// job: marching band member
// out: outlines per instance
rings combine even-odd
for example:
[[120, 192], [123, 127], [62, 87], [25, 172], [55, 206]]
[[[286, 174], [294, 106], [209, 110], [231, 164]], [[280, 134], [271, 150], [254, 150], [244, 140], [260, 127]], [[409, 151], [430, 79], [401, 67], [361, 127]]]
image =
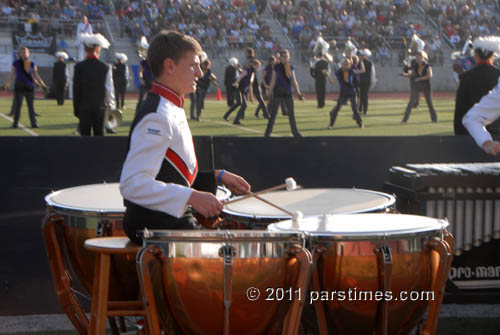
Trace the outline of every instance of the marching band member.
[[147, 52], [149, 45], [145, 36], [142, 36], [139, 41], [138, 50], [139, 55], [141, 59], [139, 63], [138, 77], [140, 82], [138, 103], [137, 104], [135, 113], [136, 115], [147, 93], [151, 88], [153, 77], [146, 58], [147, 56]]
[[368, 96], [369, 90], [375, 86], [376, 82], [376, 77], [375, 68], [374, 64], [367, 59], [372, 55], [369, 49], [363, 49], [359, 51], [362, 57], [361, 61], [365, 68], [365, 72], [360, 74], [360, 85], [359, 83], [360, 91], [360, 102], [359, 113], [366, 115], [368, 107]]
[[253, 84], [253, 93], [258, 103], [258, 106], [255, 112], [255, 115], [258, 119], [259, 112], [262, 108], [263, 115], [267, 120], [270, 116], [267, 107], [263, 99], [260, 86], [257, 75], [261, 66], [261, 64], [260, 60], [256, 59], [253, 62], [252, 66], [254, 69], [254, 74], [255, 72]]
[[92, 27], [88, 20], [87, 16], [83, 16], [82, 21], [78, 23], [76, 30], [76, 35], [75, 42], [78, 49], [77, 61], [83, 61], [85, 57], [84, 48], [84, 44], [81, 38], [83, 33], [84, 34], [92, 34], [93, 32]]
[[17, 128], [19, 120], [23, 97], [25, 97], [28, 108], [29, 115], [32, 128], [39, 128], [36, 118], [37, 115], [34, 108], [34, 99], [35, 83], [45, 90], [48, 90], [47, 86], [39, 75], [37, 65], [29, 59], [30, 53], [29, 49], [23, 46], [19, 48], [18, 53], [19, 59], [12, 64], [10, 75], [2, 87], [6, 90], [9, 86], [11, 81], [15, 76], [14, 93], [15, 104], [13, 102], [14, 114], [14, 120], [11, 128]]
[[195, 120], [200, 121], [200, 117], [201, 113], [204, 108], [204, 104], [205, 98], [209, 88], [210, 84], [213, 83], [218, 87], [217, 79], [211, 70], [211, 62], [208, 57], [201, 62], [202, 76], [197, 80], [196, 99], [196, 115]]
[[233, 86], [239, 90], [235, 93], [236, 103], [231, 106], [229, 110], [224, 114], [223, 119], [227, 121], [231, 113], [239, 107], [236, 117], [232, 123], [236, 125], [241, 124], [240, 120], [244, 118], [244, 114], [247, 107], [247, 97], [251, 97], [253, 95], [252, 91], [253, 89], [252, 84], [254, 79], [255, 71], [252, 65], [254, 59], [249, 56], [246, 61], [246, 66], [242, 73], [240, 73], [238, 77], [234, 83], [233, 82]]
[[419, 93], [423, 92], [431, 117], [432, 122], [437, 122], [437, 115], [432, 103], [432, 94], [430, 80], [432, 77], [432, 67], [427, 62], [427, 55], [425, 51], [418, 51], [416, 54], [416, 62], [412, 66], [407, 75], [414, 78], [415, 82], [415, 89], [411, 91], [410, 99], [407, 106], [404, 116], [401, 122], [406, 124], [411, 114], [411, 109], [419, 98]]
[[114, 109], [115, 107], [114, 88], [112, 76], [112, 69], [105, 63], [99, 60], [101, 48], [109, 48], [110, 44], [101, 34], [82, 34], [81, 39], [87, 54], [87, 59], [76, 64], [74, 69], [73, 86], [73, 102], [74, 114], [79, 120], [79, 127], [81, 136], [90, 136], [92, 128], [94, 136], [103, 136], [105, 108]]
[[493, 155], [500, 155], [500, 142], [493, 140], [492, 135], [486, 130], [485, 126], [500, 118], [500, 79], [497, 86], [492, 90], [470, 109], [464, 117], [463, 120], [463, 124], [474, 139], [478, 146], [482, 148], [487, 153]]
[[128, 87], [129, 76], [129, 72], [128, 67], [126, 63], [128, 59], [127, 55], [123, 53], [115, 53], [116, 60], [117, 60], [113, 67], [113, 80], [115, 92], [116, 104], [116, 108], [120, 109], [124, 109], [124, 101], [127, 85]]
[[311, 76], [315, 79], [315, 88], [317, 100], [317, 108], [323, 108], [325, 104], [326, 88], [326, 80], [328, 76], [329, 70], [329, 63], [331, 63], [333, 59], [327, 52], [330, 47], [328, 43], [320, 36], [316, 42], [315, 46], [313, 51], [315, 55], [315, 60], [311, 63], [310, 72]]
[[65, 98], [65, 93], [69, 83], [69, 65], [65, 62], [68, 58], [67, 53], [63, 51], [59, 51], [54, 54], [58, 60], [54, 63], [53, 70], [53, 81], [54, 93], [57, 101], [57, 105], [63, 105]]
[[238, 76], [238, 70], [239, 66], [238, 59], [233, 57], [228, 60], [228, 66], [225, 68], [224, 83], [226, 90], [227, 106], [232, 107], [235, 102], [236, 98], [237, 90], [233, 85], [236, 80]]
[[162, 31], [154, 37], [149, 48], [148, 57], [154, 79], [151, 90], [134, 119], [130, 131], [128, 152], [122, 170], [120, 181], [120, 189], [126, 208], [123, 224], [126, 233], [132, 241], [138, 244], [143, 243], [137, 233], [145, 228], [152, 229], [195, 229], [200, 228], [191, 208], [205, 217], [213, 217], [220, 213], [224, 205], [215, 197], [216, 183], [223, 184], [236, 194], [249, 193], [250, 185], [241, 177], [224, 170], [198, 172], [198, 165], [191, 134], [184, 110], [184, 96], [194, 91], [196, 87], [196, 79], [202, 75], [199, 57], [202, 51], [198, 42], [192, 37], [175, 32]]
[[[330, 121], [328, 129], [332, 129], [336, 120], [338, 112], [343, 105], [350, 101], [354, 119], [359, 127], [363, 129], [363, 123], [359, 112], [357, 108], [356, 99], [357, 94], [355, 86], [355, 75], [365, 72], [364, 65], [362, 62], [360, 65], [360, 69], [355, 70], [352, 66], [352, 57], [345, 57], [342, 62], [342, 66], [335, 74], [339, 83], [340, 91], [336, 106], [332, 110], [330, 113]], [[333, 84], [333, 79], [329, 77], [330, 82]]]
[[[474, 62], [476, 66], [470, 70], [463, 72], [460, 76], [460, 82], [456, 94], [456, 98], [454, 118], [454, 131], [455, 135], [466, 135], [467, 131], [462, 123], [462, 118], [472, 106], [481, 100], [489, 91], [495, 87], [500, 76], [500, 70], [493, 66], [493, 60], [495, 53], [499, 51], [500, 41], [500, 37], [492, 36], [476, 38], [472, 44], [474, 52]], [[489, 132], [498, 132], [498, 126], [495, 130], [493, 124], [488, 127]]]
[[271, 135], [278, 109], [282, 104], [286, 105], [286, 109], [288, 116], [291, 129], [293, 136], [300, 138], [302, 136], [297, 127], [294, 112], [294, 103], [292, 93], [292, 85], [300, 101], [304, 99], [295, 76], [294, 66], [289, 63], [290, 54], [289, 51], [285, 49], [280, 52], [280, 62], [274, 66], [273, 71], [270, 88], [271, 95], [270, 112], [271, 115], [266, 128], [265, 135], [267, 138]]

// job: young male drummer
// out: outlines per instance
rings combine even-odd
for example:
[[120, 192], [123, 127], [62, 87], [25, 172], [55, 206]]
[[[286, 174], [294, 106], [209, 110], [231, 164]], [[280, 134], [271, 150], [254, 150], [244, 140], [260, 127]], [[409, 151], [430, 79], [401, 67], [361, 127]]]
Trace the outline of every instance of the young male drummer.
[[124, 220], [124, 231], [134, 243], [142, 244], [137, 232], [143, 228], [156, 229], [195, 229], [200, 228], [189, 207], [205, 217], [211, 217], [220, 213], [224, 205], [215, 197], [216, 183], [222, 183], [234, 193], [246, 193], [250, 191], [250, 185], [241, 177], [227, 171], [221, 170], [199, 172], [192, 137], [184, 111], [184, 96], [196, 90], [196, 80], [202, 75], [199, 58], [202, 50], [198, 42], [191, 37], [172, 31], [162, 31], [152, 40], [148, 50], [148, 61], [154, 80], [151, 90], [135, 117], [130, 130], [128, 153], [122, 171], [120, 182], [120, 190], [125, 202], [126, 210]]

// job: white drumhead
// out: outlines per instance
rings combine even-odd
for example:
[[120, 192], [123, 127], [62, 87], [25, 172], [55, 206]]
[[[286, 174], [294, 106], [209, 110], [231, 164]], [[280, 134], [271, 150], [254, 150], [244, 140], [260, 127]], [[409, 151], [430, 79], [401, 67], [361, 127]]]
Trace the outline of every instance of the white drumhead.
[[95, 212], [125, 212], [124, 202], [119, 190], [119, 183], [110, 183], [108, 184], [96, 184], [79, 186], [65, 189], [51, 193], [45, 197], [47, 204], [57, 208]]
[[403, 235], [430, 232], [442, 230], [448, 226], [448, 221], [428, 217], [412, 215], [396, 214], [361, 214], [357, 215], [331, 215], [307, 217], [303, 218], [296, 222], [292, 220], [288, 220], [269, 225], [267, 230], [274, 231], [305, 232], [311, 235], [326, 236], [367, 238], [371, 237], [384, 236]]
[[[44, 198], [47, 204], [57, 209], [98, 213], [125, 213], [125, 208], [121, 194], [119, 190], [119, 183], [111, 183], [107, 184], [96, 184], [79, 186], [65, 189], [51, 193]], [[222, 187], [218, 187], [216, 194], [217, 199], [222, 200], [226, 200], [230, 198], [232, 192]]]
[[[263, 198], [293, 213], [297, 211], [303, 212], [304, 216], [327, 214], [350, 214], [376, 211], [392, 206], [395, 200], [393, 196], [383, 193], [358, 189], [326, 188], [318, 188], [316, 189], [302, 189], [291, 191], [278, 191], [260, 195]], [[240, 201], [226, 205], [223, 212], [236, 215], [246, 216], [271, 218], [276, 217], [290, 217], [281, 211], [255, 198], [251, 197]]]
[[231, 192], [226, 188], [218, 185], [216, 193], [216, 198], [221, 201], [223, 201], [228, 200], [231, 196]]

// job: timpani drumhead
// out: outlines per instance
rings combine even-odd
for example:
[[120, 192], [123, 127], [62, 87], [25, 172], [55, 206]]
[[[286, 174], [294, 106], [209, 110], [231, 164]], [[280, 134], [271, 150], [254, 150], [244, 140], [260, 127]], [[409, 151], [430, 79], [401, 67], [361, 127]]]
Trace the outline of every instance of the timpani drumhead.
[[374, 214], [344, 215], [330, 215], [307, 217], [300, 219], [297, 223], [293, 220], [282, 221], [268, 226], [268, 230], [273, 231], [303, 232], [311, 236], [324, 236], [334, 240], [355, 240], [392, 239], [422, 236], [428, 235], [433, 232], [438, 232], [444, 230], [448, 225], [448, 221], [422, 216], [398, 214]]
[[[299, 211], [305, 216], [328, 214], [351, 214], [381, 211], [393, 206], [395, 202], [395, 198], [388, 194], [372, 191], [360, 189], [324, 188], [314, 188], [312, 189], [302, 189], [291, 191], [278, 191], [260, 195], [263, 198], [293, 213]], [[245, 217], [258, 217], [281, 220], [291, 217], [287, 214], [255, 198], [251, 197], [240, 201], [226, 205], [223, 211], [226, 214]]]
[[45, 197], [46, 204], [50, 206], [57, 212], [61, 214], [78, 214], [86, 216], [94, 216], [119, 215], [123, 216], [125, 209], [122, 197], [119, 190], [119, 183], [110, 183], [108, 184], [100, 184], [86, 185], [68, 188], [51, 193]]
[[[73, 187], [53, 192], [45, 197], [46, 204], [52, 207], [58, 214], [66, 214], [88, 216], [96, 216], [100, 217], [107, 216], [124, 216], [125, 208], [119, 188], [119, 183], [108, 183], [106, 184], [96, 184]], [[232, 193], [227, 189], [223, 187], [217, 187], [216, 198], [222, 201], [229, 199]]]

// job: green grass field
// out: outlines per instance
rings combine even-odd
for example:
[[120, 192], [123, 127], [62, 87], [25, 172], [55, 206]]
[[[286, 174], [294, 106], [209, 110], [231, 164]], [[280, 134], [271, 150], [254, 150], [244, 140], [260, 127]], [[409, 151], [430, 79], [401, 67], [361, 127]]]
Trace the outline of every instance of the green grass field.
[[[365, 128], [359, 129], [352, 118], [352, 113], [349, 105], [341, 107], [334, 130], [327, 129], [329, 121], [329, 113], [336, 102], [331, 99], [327, 100], [327, 106], [322, 109], [317, 109], [315, 99], [311, 98], [303, 102], [295, 101], [296, 118], [299, 129], [304, 136], [404, 136], [427, 135], [453, 135], [453, 121], [454, 99], [448, 98], [434, 98], [434, 105], [438, 114], [438, 123], [432, 123], [425, 101], [421, 99], [419, 109], [414, 109], [407, 125], [400, 123], [409, 97], [403, 96], [403, 98], [379, 99], [370, 99], [368, 115], [363, 117]], [[55, 100], [35, 100], [35, 111], [43, 116], [38, 117], [39, 129], [10, 129], [12, 118], [7, 116], [10, 110], [12, 97], [2, 97], [0, 101], [0, 136], [29, 136], [37, 134], [43, 136], [74, 136], [78, 120], [73, 116], [72, 101], [67, 99], [64, 106], [57, 106]], [[212, 136], [263, 136], [268, 121], [262, 117], [257, 118], [253, 115], [257, 105], [250, 102], [241, 126], [232, 125], [236, 112], [231, 113], [230, 122], [223, 121], [222, 116], [227, 109], [225, 101], [207, 100], [200, 122], [190, 121], [192, 132], [195, 136], [207, 135]], [[122, 124], [116, 130], [118, 135], [127, 136], [135, 110], [136, 100], [126, 100]], [[291, 136], [288, 118], [283, 116], [280, 111], [273, 130], [273, 136]], [[26, 127], [30, 125], [26, 104], [24, 101], [21, 113], [20, 123]], [[187, 99], [185, 109], [189, 115], [189, 99]]]

